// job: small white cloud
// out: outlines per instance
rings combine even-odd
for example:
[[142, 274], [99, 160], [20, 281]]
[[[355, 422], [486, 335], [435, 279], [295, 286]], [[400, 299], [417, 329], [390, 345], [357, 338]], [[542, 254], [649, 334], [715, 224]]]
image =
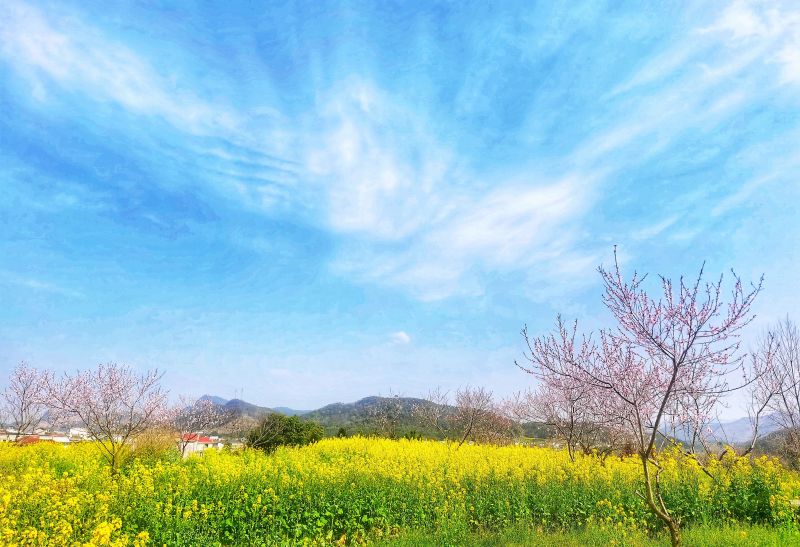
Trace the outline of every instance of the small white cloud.
[[81, 292], [62, 287], [52, 283], [46, 282], [33, 278], [21, 276], [8, 271], [0, 270], [0, 283], [5, 283], [9, 284], [36, 292], [41, 292], [59, 295], [74, 298], [82, 298], [83, 294]]
[[632, 237], [635, 240], [648, 240], [661, 234], [666, 230], [675, 224], [679, 217], [675, 215], [667, 218], [661, 221], [641, 228], [633, 232]]
[[410, 343], [411, 338], [406, 332], [402, 331], [398, 331], [390, 334], [390, 339], [393, 343], [398, 344], [402, 344], [404, 345]]

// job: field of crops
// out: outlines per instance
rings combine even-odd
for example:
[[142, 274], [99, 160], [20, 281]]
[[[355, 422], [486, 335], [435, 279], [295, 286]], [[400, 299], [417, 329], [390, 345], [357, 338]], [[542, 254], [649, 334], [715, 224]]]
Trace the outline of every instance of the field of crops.
[[[655, 531], [659, 526], [636, 493], [639, 477], [637, 460], [612, 457], [603, 462], [589, 456], [572, 463], [565, 453], [543, 448], [475, 446], [456, 447], [436, 442], [354, 438], [326, 440], [300, 449], [281, 448], [271, 456], [254, 451], [207, 453], [183, 461], [173, 453], [130, 458], [118, 475], [112, 476], [91, 443], [64, 447], [52, 445], [0, 446], [0, 544], [72, 545], [77, 542], [95, 545], [247, 545], [301, 543], [351, 543], [396, 537], [408, 532], [436, 534], [442, 538], [521, 527], [531, 530], [601, 529], [619, 538]], [[712, 480], [694, 462], [676, 457], [669, 459], [663, 477], [666, 501], [685, 526], [756, 524], [787, 531], [797, 526], [790, 500], [800, 495], [800, 479], [771, 460], [725, 459], [714, 466]]]

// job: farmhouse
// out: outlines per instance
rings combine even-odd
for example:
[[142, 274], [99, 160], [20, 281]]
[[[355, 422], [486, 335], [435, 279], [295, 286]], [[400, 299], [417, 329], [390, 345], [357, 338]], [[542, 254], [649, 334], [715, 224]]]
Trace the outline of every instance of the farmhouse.
[[186, 445], [184, 453], [186, 455], [197, 452], [201, 452], [209, 448], [221, 449], [223, 446], [222, 440], [217, 436], [205, 436], [201, 434], [191, 433], [193, 434], [183, 434], [182, 441]]

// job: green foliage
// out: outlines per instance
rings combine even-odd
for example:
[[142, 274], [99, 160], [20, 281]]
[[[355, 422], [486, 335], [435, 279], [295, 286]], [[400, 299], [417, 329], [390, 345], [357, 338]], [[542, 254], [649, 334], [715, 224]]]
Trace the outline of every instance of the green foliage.
[[248, 433], [246, 441], [248, 446], [267, 452], [272, 452], [279, 446], [304, 446], [320, 440], [324, 434], [323, 427], [313, 422], [303, 420], [296, 416], [286, 416], [275, 412], [266, 416]]

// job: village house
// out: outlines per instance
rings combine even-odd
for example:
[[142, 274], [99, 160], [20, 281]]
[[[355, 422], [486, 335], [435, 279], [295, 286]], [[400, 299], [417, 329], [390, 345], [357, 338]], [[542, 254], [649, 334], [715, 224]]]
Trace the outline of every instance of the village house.
[[210, 448], [221, 449], [225, 443], [217, 436], [205, 436], [201, 434], [191, 433], [193, 434], [183, 434], [182, 441], [185, 445], [184, 455], [187, 456], [190, 454], [200, 452]]
[[70, 438], [65, 435], [56, 433], [42, 434], [38, 434], [24, 435], [19, 437], [16, 441], [17, 444], [22, 445], [32, 444], [42, 442], [49, 442], [59, 444], [66, 447], [70, 442]]

